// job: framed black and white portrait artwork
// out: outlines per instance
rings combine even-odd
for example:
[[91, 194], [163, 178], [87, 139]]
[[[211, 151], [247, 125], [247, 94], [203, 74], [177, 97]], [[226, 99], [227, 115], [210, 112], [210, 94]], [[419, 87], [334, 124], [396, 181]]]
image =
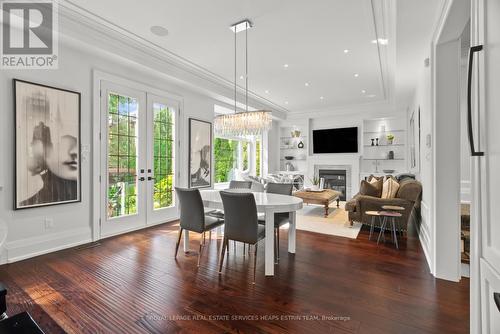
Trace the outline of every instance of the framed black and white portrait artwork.
[[197, 188], [210, 187], [211, 185], [212, 171], [211, 151], [212, 153], [212, 125], [210, 122], [189, 118], [189, 188]]
[[80, 108], [81, 98], [80, 93], [20, 80], [14, 79], [15, 141], [15, 209], [21, 209], [81, 201], [80, 116]]

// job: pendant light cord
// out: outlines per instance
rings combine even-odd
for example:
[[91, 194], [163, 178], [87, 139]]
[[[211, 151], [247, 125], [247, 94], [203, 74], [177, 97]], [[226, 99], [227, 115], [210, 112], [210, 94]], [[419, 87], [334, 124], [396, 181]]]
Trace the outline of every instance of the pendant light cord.
[[235, 115], [237, 112], [237, 66], [237, 42], [236, 33], [237, 35], [236, 29], [236, 25], [234, 28], [234, 109]]
[[246, 93], [245, 100], [245, 109], [247, 113], [248, 111], [248, 27], [248, 21], [246, 21], [245, 24], [246, 24], [245, 37], [245, 53], [246, 51], [245, 58], [246, 67], [245, 72], [246, 82], [245, 89]]

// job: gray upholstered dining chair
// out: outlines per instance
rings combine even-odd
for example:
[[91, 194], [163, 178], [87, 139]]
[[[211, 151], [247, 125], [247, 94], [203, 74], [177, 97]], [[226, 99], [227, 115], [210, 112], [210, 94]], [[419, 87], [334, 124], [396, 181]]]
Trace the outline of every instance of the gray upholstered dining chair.
[[197, 266], [199, 267], [202, 253], [205, 232], [213, 229], [225, 223], [224, 220], [216, 217], [209, 216], [205, 214], [202, 199], [198, 189], [191, 189], [175, 187], [175, 189], [180, 206], [180, 227], [175, 250], [175, 257], [177, 257], [178, 250], [183, 230], [196, 232], [201, 234]]
[[250, 181], [243, 181], [231, 180], [229, 185], [229, 189], [251, 189], [252, 185], [252, 182]]
[[250, 193], [236, 193], [221, 191], [220, 195], [223, 203], [225, 215], [225, 219], [224, 238], [222, 248], [219, 272], [221, 274], [225, 252], [228, 247], [229, 240], [239, 241], [247, 244], [254, 245], [254, 257], [253, 280], [253, 284], [255, 284], [257, 257], [257, 243], [265, 237], [265, 227], [258, 224], [257, 209], [254, 195]]
[[[289, 222], [289, 213], [275, 213], [274, 220], [274, 236], [275, 258], [276, 262], [279, 261], [279, 228], [283, 225]], [[293, 184], [289, 183], [268, 183], [266, 189], [266, 193], [278, 194], [292, 196]], [[259, 224], [265, 225], [265, 220], [259, 220]]]

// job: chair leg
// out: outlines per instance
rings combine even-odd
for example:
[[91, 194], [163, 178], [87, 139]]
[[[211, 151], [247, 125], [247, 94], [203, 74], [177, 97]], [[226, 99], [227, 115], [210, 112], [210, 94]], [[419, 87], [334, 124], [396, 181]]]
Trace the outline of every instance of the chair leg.
[[277, 252], [277, 242], [276, 233], [276, 229], [274, 229], [273, 233], [274, 233], [273, 237], [274, 241], [274, 263], [276, 264], [278, 263]]
[[202, 237], [203, 243], [203, 247], [206, 243], [206, 232], [203, 232]]
[[209, 233], [209, 243], [211, 241], [212, 237], [212, 230], [210, 230]]
[[246, 243], [243, 243], [243, 257], [245, 257], [246, 249]]
[[174, 258], [178, 257], [177, 256], [178, 251], [179, 247], [182, 234], [183, 230], [183, 228], [180, 228], [179, 230], [177, 242], [176, 243], [175, 254]]
[[226, 252], [226, 248], [230, 248], [228, 246], [228, 239], [225, 237], [224, 236], [222, 249], [221, 256], [219, 271], [219, 274], [222, 273], [222, 269], [224, 258]]
[[200, 239], [199, 250], [197, 266], [198, 268], [200, 265], [200, 261], [202, 254], [203, 247], [204, 243], [204, 238], [203, 235]]
[[256, 272], [257, 256], [257, 249], [258, 243], [255, 243], [254, 248], [255, 248], [254, 251], [254, 258], [253, 275], [253, 284], [255, 284], [256, 276]]

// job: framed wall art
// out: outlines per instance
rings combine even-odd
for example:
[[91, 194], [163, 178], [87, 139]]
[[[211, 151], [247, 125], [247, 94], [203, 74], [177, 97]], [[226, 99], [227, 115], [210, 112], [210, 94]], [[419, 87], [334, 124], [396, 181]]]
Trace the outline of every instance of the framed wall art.
[[81, 98], [80, 93], [30, 82], [14, 79], [15, 139], [15, 209], [21, 209], [81, 201], [81, 132], [80, 128]]
[[211, 187], [212, 171], [212, 123], [192, 118], [189, 118], [189, 188], [198, 188]]

